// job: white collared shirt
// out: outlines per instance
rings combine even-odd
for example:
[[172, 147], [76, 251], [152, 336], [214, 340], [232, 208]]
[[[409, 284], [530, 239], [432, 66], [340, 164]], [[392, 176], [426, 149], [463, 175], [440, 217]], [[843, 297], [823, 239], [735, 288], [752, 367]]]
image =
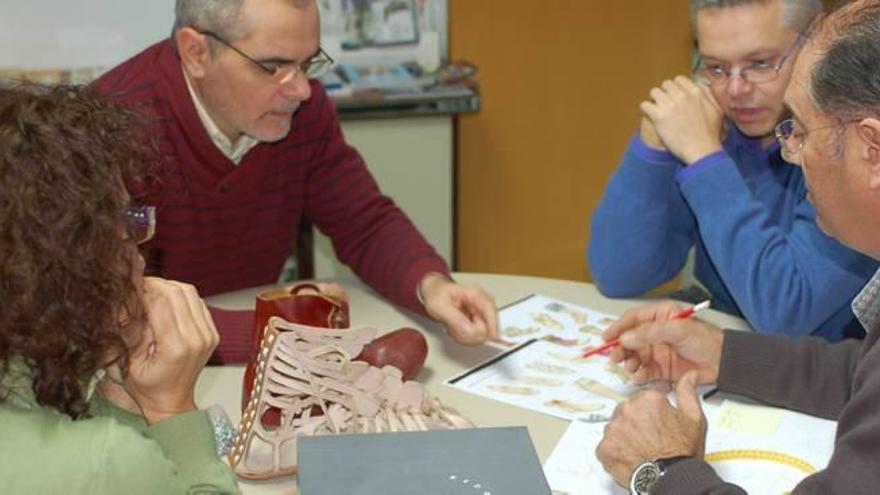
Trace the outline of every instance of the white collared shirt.
[[200, 120], [212, 141], [224, 155], [236, 165], [240, 163], [246, 153], [260, 142], [244, 133], [233, 144], [230, 140], [218, 127], [208, 113], [193, 89], [188, 76], [184, 70], [184, 77], [190, 94]]

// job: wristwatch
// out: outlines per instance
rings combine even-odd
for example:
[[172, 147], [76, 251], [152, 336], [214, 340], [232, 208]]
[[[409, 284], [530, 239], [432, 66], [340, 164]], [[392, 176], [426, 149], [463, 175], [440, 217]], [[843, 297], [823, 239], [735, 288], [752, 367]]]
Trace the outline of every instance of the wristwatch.
[[648, 495], [650, 490], [659, 479], [666, 473], [670, 466], [683, 460], [692, 458], [688, 456], [677, 456], [673, 457], [644, 462], [635, 469], [630, 480], [630, 495]]

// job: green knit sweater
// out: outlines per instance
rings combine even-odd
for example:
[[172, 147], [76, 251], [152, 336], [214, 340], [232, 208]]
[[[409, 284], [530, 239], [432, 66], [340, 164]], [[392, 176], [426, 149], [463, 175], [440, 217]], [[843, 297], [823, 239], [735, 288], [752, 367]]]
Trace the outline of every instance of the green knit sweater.
[[69, 494], [191, 494], [240, 493], [234, 475], [216, 454], [212, 427], [207, 412], [197, 411], [178, 415], [148, 427], [142, 416], [130, 413], [110, 403], [99, 393], [91, 394], [88, 417], [76, 421], [52, 408], [41, 406], [36, 402], [32, 389], [32, 371], [20, 361], [13, 361], [7, 374], [0, 379], [0, 482], [4, 494], [64, 493]]

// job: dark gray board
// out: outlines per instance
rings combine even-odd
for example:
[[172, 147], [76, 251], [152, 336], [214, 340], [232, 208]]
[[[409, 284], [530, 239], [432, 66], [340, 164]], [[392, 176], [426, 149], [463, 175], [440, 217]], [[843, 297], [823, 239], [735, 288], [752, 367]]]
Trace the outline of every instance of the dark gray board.
[[353, 435], [330, 435], [298, 438], [299, 495], [547, 495], [551, 493], [535, 450], [525, 427], [502, 427], [459, 430]]

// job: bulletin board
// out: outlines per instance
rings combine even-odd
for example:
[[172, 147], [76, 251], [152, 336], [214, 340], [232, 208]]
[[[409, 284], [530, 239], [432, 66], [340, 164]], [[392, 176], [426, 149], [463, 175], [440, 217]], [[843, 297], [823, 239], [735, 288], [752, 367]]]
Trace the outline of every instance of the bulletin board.
[[[2, 1], [0, 23], [0, 76], [26, 72], [45, 82], [85, 82], [169, 35], [174, 21], [175, 0], [91, 0], [87, 2], [71, 2], [67, 0], [32, 0], [25, 2]], [[322, 45], [337, 61], [359, 64], [389, 63], [416, 61], [428, 66], [439, 64], [446, 52], [447, 20], [447, 0], [316, 0], [322, 17]], [[353, 36], [352, 21], [357, 20], [363, 28], [360, 36]], [[67, 80], [55, 81], [59, 76]]]

